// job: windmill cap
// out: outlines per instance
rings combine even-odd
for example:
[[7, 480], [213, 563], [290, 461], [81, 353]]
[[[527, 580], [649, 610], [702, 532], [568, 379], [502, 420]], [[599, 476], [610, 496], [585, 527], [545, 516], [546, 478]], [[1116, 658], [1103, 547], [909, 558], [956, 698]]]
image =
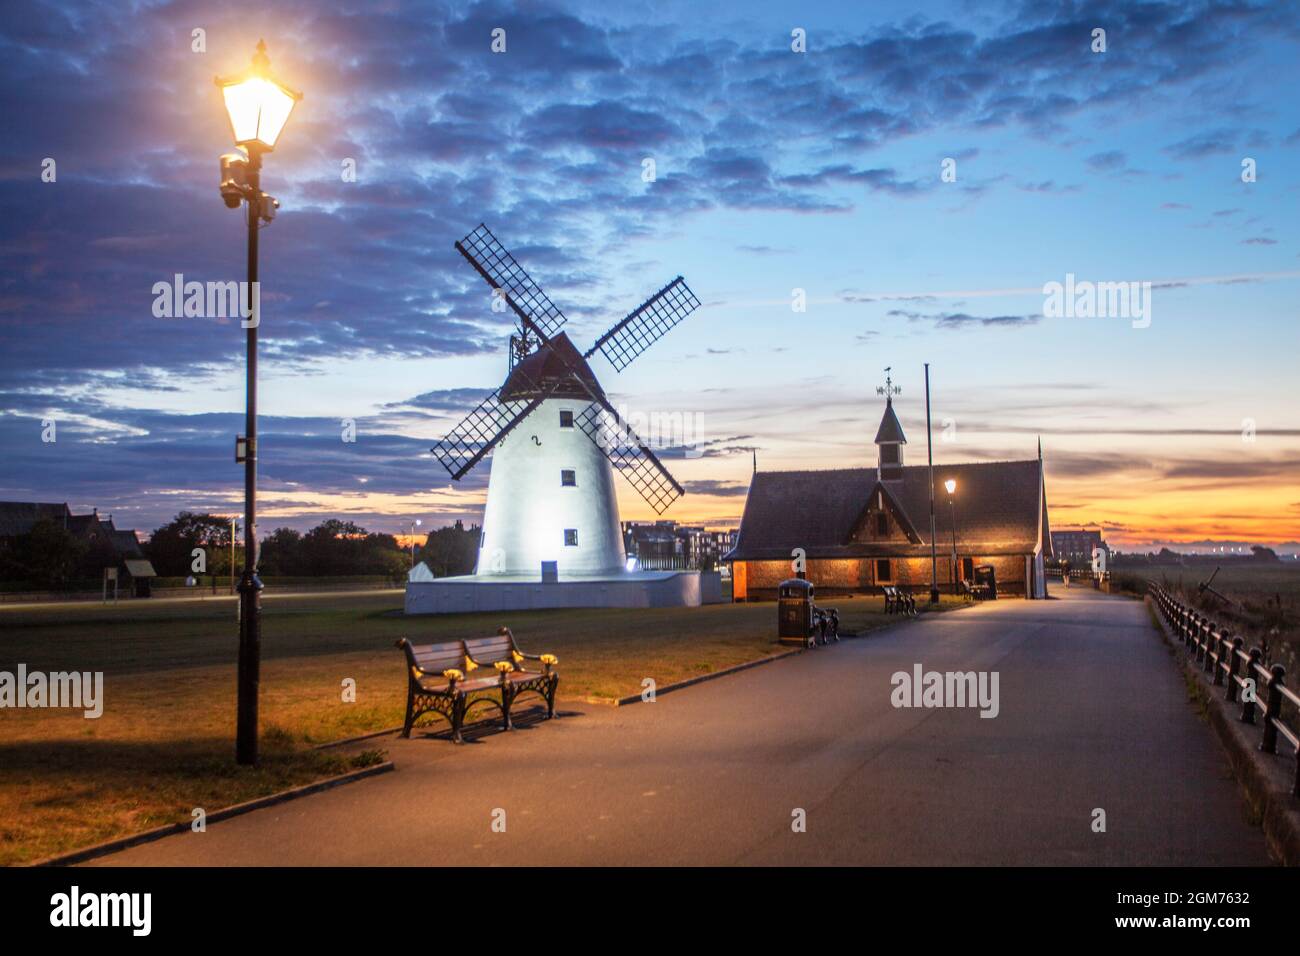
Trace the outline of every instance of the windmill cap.
[[560, 332], [514, 366], [500, 390], [500, 400], [505, 401], [527, 400], [549, 393], [553, 397], [576, 397], [590, 400], [591, 396], [574, 378], [574, 373], [591, 392], [603, 399], [604, 393], [589, 365], [564, 332]]

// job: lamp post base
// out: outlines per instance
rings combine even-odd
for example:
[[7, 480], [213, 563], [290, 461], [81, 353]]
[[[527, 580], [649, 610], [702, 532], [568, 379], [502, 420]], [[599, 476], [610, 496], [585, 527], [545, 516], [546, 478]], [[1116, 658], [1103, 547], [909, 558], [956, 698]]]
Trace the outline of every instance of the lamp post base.
[[242, 765], [255, 765], [258, 760], [258, 710], [260, 658], [260, 594], [264, 587], [254, 570], [246, 569], [239, 582], [240, 608], [238, 662], [236, 761]]
[[929, 603], [934, 604], [938, 604], [940, 601], [940, 594], [939, 590], [936, 586], [932, 586], [930, 590]]

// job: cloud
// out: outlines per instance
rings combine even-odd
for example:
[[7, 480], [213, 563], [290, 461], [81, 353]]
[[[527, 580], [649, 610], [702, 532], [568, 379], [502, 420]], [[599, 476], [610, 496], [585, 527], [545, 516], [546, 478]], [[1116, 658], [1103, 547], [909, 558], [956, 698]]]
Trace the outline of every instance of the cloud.
[[1086, 159], [1086, 164], [1092, 171], [1112, 171], [1122, 169], [1126, 166], [1126, 154], [1119, 150], [1111, 150], [1093, 154]]
[[936, 328], [956, 329], [977, 325], [987, 327], [1011, 327], [1035, 324], [1042, 319], [1041, 314], [1029, 314], [986, 316], [978, 316], [967, 313], [957, 312], [935, 313], [933, 314], [894, 309], [885, 314], [890, 317], [903, 317], [913, 322], [920, 321], [932, 321]]

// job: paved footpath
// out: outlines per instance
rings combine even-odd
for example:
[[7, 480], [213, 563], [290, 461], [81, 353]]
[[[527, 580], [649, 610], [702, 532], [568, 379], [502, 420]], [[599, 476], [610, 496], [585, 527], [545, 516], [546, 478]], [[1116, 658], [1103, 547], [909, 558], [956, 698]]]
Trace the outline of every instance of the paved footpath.
[[[204, 834], [184, 833], [97, 860], [97, 865], [538, 864], [961, 864], [1268, 865], [1262, 834], [1246, 822], [1245, 806], [1209, 727], [1195, 715], [1174, 660], [1140, 601], [1057, 585], [1049, 602], [998, 601], [923, 619], [623, 708], [561, 707], [565, 717], [505, 734], [492, 732], [459, 749], [441, 738], [383, 739], [397, 771], [214, 824]], [[928, 671], [998, 671], [1001, 713], [983, 720], [975, 709], [897, 709], [891, 705], [891, 675], [918, 663]], [[1091, 830], [1094, 807], [1106, 811], [1106, 833]], [[792, 833], [792, 811], [806, 811], [806, 833]], [[493, 812], [505, 810], [506, 833], [492, 832]]]

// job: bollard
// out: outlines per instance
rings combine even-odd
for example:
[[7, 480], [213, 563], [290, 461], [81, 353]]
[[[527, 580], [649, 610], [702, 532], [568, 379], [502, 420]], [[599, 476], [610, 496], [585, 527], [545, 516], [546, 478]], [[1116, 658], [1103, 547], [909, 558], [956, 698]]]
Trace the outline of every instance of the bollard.
[[1280, 719], [1282, 700], [1281, 688], [1286, 670], [1279, 664], [1274, 664], [1271, 668], [1263, 731], [1260, 747], [1261, 752], [1272, 754], [1276, 753], [1277, 737], [1277, 727], [1275, 721]]
[[[1256, 668], [1262, 656], [1260, 649], [1256, 647], [1250, 650], [1243, 678], [1254, 679]], [[1253, 724], [1255, 715], [1256, 704], [1254, 700], [1244, 701], [1240, 718], [1242, 722]], [[1256, 687], [1256, 699], [1258, 695], [1258, 687]]]

